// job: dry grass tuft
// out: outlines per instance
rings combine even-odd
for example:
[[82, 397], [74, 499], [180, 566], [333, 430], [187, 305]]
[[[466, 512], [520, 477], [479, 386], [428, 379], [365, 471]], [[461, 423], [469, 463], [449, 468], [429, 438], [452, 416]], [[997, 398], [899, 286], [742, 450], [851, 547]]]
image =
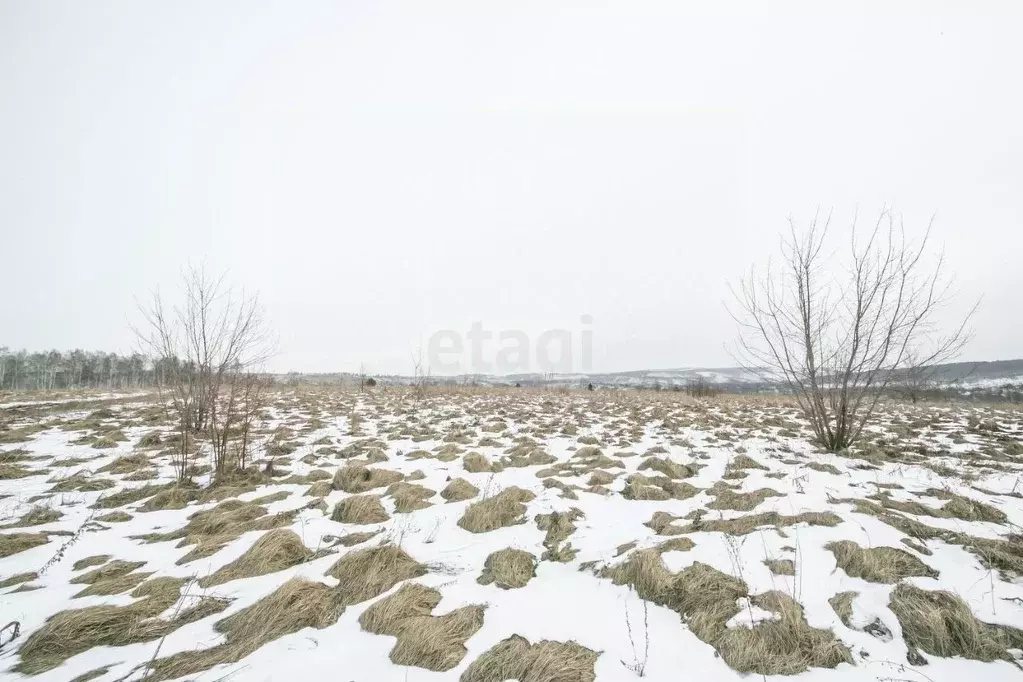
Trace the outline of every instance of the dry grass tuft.
[[479, 494], [479, 489], [468, 481], [462, 478], [455, 478], [449, 482], [447, 486], [439, 493], [447, 502], [455, 502], [462, 501], [474, 498]]
[[699, 493], [699, 489], [687, 483], [675, 481], [663, 476], [647, 477], [640, 474], [634, 474], [627, 479], [627, 483], [621, 494], [624, 498], [630, 500], [647, 500], [662, 501], [670, 499], [684, 500], [692, 497]]
[[131, 455], [119, 456], [112, 462], [98, 469], [97, 472], [103, 472], [115, 474], [129, 474], [144, 469], [148, 469], [150, 466], [149, 458], [144, 454], [140, 453], [136, 453]]
[[394, 499], [396, 513], [410, 513], [417, 510], [428, 508], [432, 505], [427, 501], [436, 494], [434, 491], [422, 486], [405, 482], [399, 482], [390, 485], [385, 493]]
[[592, 472], [590, 477], [587, 482], [587, 486], [603, 486], [610, 485], [616, 478], [615, 474], [599, 469]]
[[535, 576], [536, 558], [530, 553], [520, 549], [507, 548], [490, 554], [485, 561], [484, 568], [477, 581], [480, 585], [488, 585], [492, 583], [503, 589], [514, 589], [523, 587]]
[[858, 595], [858, 592], [852, 591], [847, 591], [836, 594], [828, 600], [832, 608], [843, 624], [847, 627], [852, 628], [851, 620], [853, 613], [852, 605], [855, 599]]
[[13, 670], [28, 675], [38, 674], [55, 668], [69, 658], [97, 646], [122, 646], [157, 639], [174, 630], [180, 623], [155, 618], [178, 601], [183, 580], [169, 578], [162, 578], [143, 583], [131, 595], [141, 599], [127, 606], [95, 606], [82, 609], [62, 611], [49, 618], [44, 625], [27, 639], [19, 651], [21, 660]]
[[990, 661], [1001, 659], [1012, 660], [1006, 649], [1023, 649], [1023, 630], [1004, 626], [987, 624], [977, 619], [966, 604], [957, 596], [949, 592], [923, 590], [902, 582], [892, 591], [889, 606], [899, 620], [907, 644], [912, 650], [919, 649], [933, 655], [943, 657], [959, 656], [973, 660]]
[[339, 522], [360, 525], [366, 525], [386, 522], [390, 518], [383, 506], [379, 496], [371, 495], [357, 495], [344, 499], [336, 505], [331, 516], [331, 520]]
[[464, 644], [483, 625], [484, 607], [477, 605], [466, 606], [441, 616], [432, 616], [431, 612], [441, 600], [441, 594], [436, 590], [416, 584], [407, 584], [392, 595], [372, 605], [359, 618], [360, 625], [369, 632], [396, 637], [397, 641], [390, 654], [391, 661], [397, 665], [419, 667], [438, 672], [450, 670], [461, 662], [467, 651]]
[[732, 519], [724, 519], [712, 520], [694, 519], [689, 526], [685, 527], [684, 532], [719, 532], [731, 535], [743, 535], [765, 526], [772, 526], [778, 528], [804, 523], [814, 525], [832, 527], [841, 523], [842, 519], [834, 513], [828, 512], [805, 512], [791, 516], [782, 515], [775, 512], [767, 512], [758, 514], [743, 516]]
[[194, 675], [220, 664], [237, 662], [270, 642], [308, 627], [321, 629], [334, 624], [345, 608], [340, 594], [322, 583], [294, 578], [253, 605], [217, 622], [214, 629], [226, 636], [226, 643], [205, 650], [187, 651], [153, 661], [147, 682], [152, 682]]
[[51, 493], [60, 492], [95, 492], [109, 489], [117, 485], [113, 480], [106, 478], [94, 478], [90, 477], [86, 474], [80, 472], [70, 476], [59, 480], [49, 479], [56, 484], [47, 491]]
[[158, 542], [179, 539], [178, 547], [194, 545], [193, 549], [177, 561], [179, 565], [214, 554], [230, 542], [247, 532], [269, 530], [290, 525], [299, 510], [293, 510], [268, 516], [265, 507], [231, 498], [220, 503], [214, 508], [197, 512], [191, 515], [186, 526], [179, 530], [164, 534], [152, 534], [132, 537], [150, 542]]
[[38, 578], [38, 573], [34, 572], [27, 572], [14, 575], [0, 581], [0, 589], [22, 584]]
[[377, 535], [382, 531], [378, 530], [377, 531], [361, 532], [353, 532], [337, 538], [335, 544], [347, 547], [350, 547], [368, 541]]
[[693, 541], [687, 537], [675, 537], [658, 544], [655, 548], [659, 553], [662, 553], [672, 551], [689, 551], [696, 545]]
[[638, 471], [651, 470], [658, 472], [671, 479], [682, 479], [691, 477], [697, 475], [699, 467], [693, 464], [688, 464], [684, 465], [670, 460], [666, 458], [650, 457], [643, 462], [638, 468]]
[[716, 498], [706, 506], [707, 508], [716, 510], [727, 509], [739, 511], [751, 511], [769, 497], [779, 497], [783, 495], [775, 490], [767, 488], [745, 493], [736, 491], [719, 481], [707, 492]]
[[96, 517], [96, 520], [100, 522], [117, 523], [130, 521], [133, 517], [129, 514], [120, 510], [115, 511], [107, 514]]
[[503, 470], [503, 466], [499, 463], [492, 463], [484, 456], [478, 453], [472, 452], [465, 455], [462, 460], [465, 471], [469, 473], [495, 473]]
[[915, 556], [903, 550], [889, 547], [862, 548], [854, 542], [845, 540], [825, 544], [823, 548], [831, 551], [835, 557], [838, 567], [844, 570], [849, 576], [877, 583], [895, 583], [905, 578], [914, 576], [936, 578], [939, 574]]
[[211, 575], [199, 580], [199, 585], [204, 588], [222, 584], [229, 581], [273, 573], [305, 562], [313, 557], [314, 553], [308, 549], [296, 533], [288, 529], [275, 529], [266, 533], [247, 551], [242, 556], [221, 568]]
[[600, 654], [574, 642], [559, 642], [543, 640], [535, 644], [518, 635], [512, 635], [489, 649], [472, 662], [459, 678], [460, 682], [503, 682], [507, 680], [518, 680], [522, 682], [592, 682], [596, 679], [594, 668], [597, 659]]
[[535, 498], [534, 493], [513, 486], [494, 496], [469, 505], [464, 514], [458, 521], [458, 525], [469, 532], [480, 533], [492, 531], [502, 527], [520, 524], [525, 522], [526, 504]]
[[344, 604], [355, 604], [375, 597], [390, 589], [399, 582], [426, 574], [427, 570], [425, 566], [417, 562], [402, 549], [389, 543], [348, 553], [342, 557], [326, 573], [339, 580], [338, 590], [342, 593]]
[[329, 481], [318, 481], [311, 485], [304, 494], [304, 496], [308, 496], [322, 498], [328, 496], [334, 489], [332, 483]]
[[0, 558], [6, 557], [26, 551], [35, 547], [47, 544], [48, 538], [45, 533], [6, 533], [0, 535]]
[[402, 474], [392, 470], [367, 467], [359, 463], [351, 462], [336, 472], [333, 478], [332, 485], [334, 489], [354, 494], [363, 493], [378, 487], [385, 487], [404, 479]]
[[834, 667], [839, 663], [853, 661], [848, 651], [830, 631], [811, 628], [806, 622], [800, 606], [784, 593], [768, 592], [751, 599], [757, 606], [778, 614], [779, 620], [759, 623], [752, 627], [727, 628], [727, 622], [740, 611], [737, 600], [748, 595], [745, 583], [698, 561], [677, 574], [672, 574], [664, 565], [656, 548], [633, 552], [624, 563], [604, 569], [600, 574], [616, 583], [631, 585], [640, 597], [676, 611], [685, 619], [694, 634], [717, 650], [728, 665], [739, 672], [751, 672], [764, 675], [799, 673], [810, 667]]
[[765, 564], [773, 574], [780, 575], [795, 576], [795, 565], [792, 560], [784, 559], [769, 559], [764, 561]]
[[57, 521], [63, 516], [61, 512], [43, 507], [38, 506], [34, 506], [17, 521], [6, 525], [0, 526], [0, 528], [21, 528], [47, 524]]

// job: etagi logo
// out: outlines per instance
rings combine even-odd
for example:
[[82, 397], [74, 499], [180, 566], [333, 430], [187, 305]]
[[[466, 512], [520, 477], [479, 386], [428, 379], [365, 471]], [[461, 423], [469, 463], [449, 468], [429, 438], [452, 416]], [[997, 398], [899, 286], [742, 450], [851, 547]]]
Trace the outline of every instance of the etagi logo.
[[515, 329], [487, 330], [481, 321], [473, 322], [468, 332], [463, 334], [455, 330], [439, 330], [429, 337], [427, 348], [429, 366], [444, 373], [507, 374], [538, 372], [569, 373], [590, 371], [592, 363], [592, 316], [583, 314], [579, 319], [579, 327], [573, 331], [568, 329], [549, 329], [543, 331], [533, 339], [524, 331]]

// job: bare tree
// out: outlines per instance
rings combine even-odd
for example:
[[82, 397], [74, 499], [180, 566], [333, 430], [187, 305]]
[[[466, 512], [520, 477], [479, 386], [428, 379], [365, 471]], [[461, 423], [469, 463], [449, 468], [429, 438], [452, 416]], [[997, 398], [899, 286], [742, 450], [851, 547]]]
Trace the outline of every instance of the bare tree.
[[421, 401], [425, 398], [427, 391], [431, 375], [431, 370], [428, 364], [424, 363], [423, 351], [421, 346], [417, 353], [413, 353], [411, 356], [413, 367], [413, 375], [410, 387], [410, 394], [413, 414], [415, 414]]
[[188, 442], [207, 435], [212, 446], [215, 476], [220, 479], [234, 464], [229, 460], [227, 442], [238, 433], [239, 420], [249, 409], [245, 396], [252, 398], [255, 378], [248, 376], [270, 356], [273, 342], [264, 320], [258, 298], [235, 292], [223, 284], [223, 277], [213, 278], [201, 267], [190, 267], [183, 275], [183, 303], [168, 309], [159, 293], [155, 293], [147, 306], [139, 305], [145, 324], [135, 330], [139, 343], [156, 362], [167, 368], [166, 386], [170, 408], [178, 423], [181, 446], [175, 461], [180, 479], [187, 478]]
[[933, 262], [926, 257], [931, 225], [918, 245], [907, 242], [903, 227], [889, 210], [884, 210], [865, 240], [858, 240], [854, 222], [847, 258], [836, 264], [824, 251], [831, 220], [816, 216], [803, 234], [790, 219], [789, 237], [781, 239], [781, 268], [768, 267], [761, 276], [754, 268], [733, 291], [740, 310], [734, 316], [741, 326], [736, 357], [746, 368], [790, 386], [821, 445], [828, 450], [842, 450], [857, 441], [885, 391], [912, 358], [949, 358], [960, 350], [970, 335], [967, 325], [976, 306], [950, 332], [941, 335], [936, 328], [937, 315], [951, 297], [951, 281], [945, 274], [943, 252]]

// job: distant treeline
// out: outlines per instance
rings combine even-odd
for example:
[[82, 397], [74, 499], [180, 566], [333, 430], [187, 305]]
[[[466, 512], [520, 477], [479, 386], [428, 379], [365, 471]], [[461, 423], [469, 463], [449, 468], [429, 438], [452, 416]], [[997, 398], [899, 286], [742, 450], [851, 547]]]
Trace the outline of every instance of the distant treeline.
[[162, 383], [168, 368], [139, 353], [128, 355], [98, 351], [86, 351], [78, 349], [70, 351], [53, 350], [41, 352], [13, 351], [5, 347], [0, 347], [0, 390], [35, 389], [49, 390], [82, 388], [105, 389], [131, 389], [155, 386]]

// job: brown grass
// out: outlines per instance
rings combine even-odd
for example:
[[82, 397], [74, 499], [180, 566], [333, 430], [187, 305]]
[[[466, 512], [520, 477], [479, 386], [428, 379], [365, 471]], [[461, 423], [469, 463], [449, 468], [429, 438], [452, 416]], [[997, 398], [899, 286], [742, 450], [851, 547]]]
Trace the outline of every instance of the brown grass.
[[448, 502], [455, 502], [467, 500], [476, 497], [479, 493], [479, 489], [468, 481], [462, 478], [455, 478], [449, 482], [447, 486], [439, 494]]
[[836, 594], [828, 600], [831, 606], [843, 624], [847, 627], [852, 628], [851, 620], [853, 613], [852, 605], [855, 599], [858, 595], [858, 592], [852, 591], [847, 591]]
[[902, 582], [892, 591], [889, 606], [899, 620], [907, 644], [912, 650], [917, 648], [935, 656], [946, 657], [959, 656], [973, 660], [990, 661], [1001, 659], [1012, 660], [1006, 649], [1023, 649], [1023, 630], [1004, 626], [987, 624], [977, 619], [962, 600], [951, 592], [923, 590]]
[[691, 477], [698, 474], [699, 467], [693, 464], [688, 464], [684, 465], [665, 458], [651, 457], [647, 459], [638, 467], [638, 471], [652, 470], [662, 474], [670, 479], [682, 479]]
[[116, 510], [107, 514], [96, 517], [96, 521], [111, 523], [117, 523], [130, 521], [133, 517], [129, 514], [120, 510]]
[[535, 644], [518, 635], [512, 635], [481, 654], [460, 676], [460, 682], [503, 682], [514, 679], [523, 682], [592, 682], [596, 679], [594, 668], [597, 659], [600, 654], [574, 642], [559, 642], [543, 640]]
[[482, 454], [472, 452], [465, 455], [462, 460], [465, 471], [469, 473], [495, 473], [504, 470], [500, 463], [492, 463]]
[[150, 467], [149, 457], [141, 453], [136, 453], [130, 455], [120, 456], [116, 458], [110, 463], [96, 470], [98, 472], [103, 472], [115, 474], [129, 474]]
[[375, 597], [388, 590], [401, 581], [424, 575], [427, 571], [425, 566], [417, 562], [402, 549], [389, 543], [348, 553], [340, 559], [328, 570], [326, 574], [339, 580], [338, 590], [342, 593], [344, 604], [355, 604]]
[[409, 513], [430, 507], [429, 499], [435, 495], [435, 491], [419, 485], [402, 481], [390, 485], [387, 489], [386, 494], [392, 497], [395, 502], [395, 513]]
[[725, 509], [740, 511], [751, 511], [769, 497], [779, 497], [783, 495], [775, 490], [767, 488], [745, 493], [736, 491], [719, 481], [707, 492], [715, 497], [707, 506], [708, 509], [720, 510]]
[[331, 516], [331, 520], [343, 523], [362, 525], [376, 524], [385, 522], [390, 518], [383, 506], [379, 496], [371, 495], [357, 495], [344, 499], [336, 505]]
[[0, 589], [22, 584], [38, 578], [38, 573], [34, 572], [27, 572], [14, 575], [0, 581]]
[[237, 662], [270, 642], [308, 627], [321, 629], [334, 624], [345, 608], [341, 594], [327, 585], [294, 577], [272, 593], [251, 606], [217, 622], [214, 629], [225, 635], [226, 643], [211, 648], [197, 651], [187, 651], [154, 661], [146, 680], [150, 682], [194, 675], [220, 664]]
[[811, 628], [806, 622], [800, 606], [784, 593], [768, 592], [751, 598], [757, 606], [779, 614], [779, 620], [759, 623], [752, 627], [727, 628], [726, 623], [740, 611], [736, 600], [749, 594], [745, 583], [698, 561], [675, 575], [665, 568], [656, 549], [634, 551], [624, 563], [604, 569], [600, 574], [616, 583], [631, 585], [640, 597], [676, 611], [685, 619], [694, 634], [717, 650], [728, 665], [739, 672], [763, 674], [795, 674], [811, 667], [833, 667], [842, 662], [853, 662], [849, 653], [830, 631]]
[[436, 590], [416, 584], [407, 584], [392, 595], [375, 603], [360, 616], [359, 621], [363, 629], [374, 633], [396, 637], [397, 641], [390, 654], [391, 661], [397, 665], [419, 667], [438, 672], [447, 671], [457, 666], [466, 654], [465, 642], [483, 626], [484, 607], [477, 605], [466, 606], [441, 616], [432, 616], [431, 612], [441, 600], [441, 594]]
[[769, 559], [764, 561], [765, 564], [773, 574], [780, 575], [795, 576], [795, 565], [792, 560], [784, 559]]
[[250, 549], [237, 559], [222, 567], [211, 575], [199, 580], [199, 585], [204, 588], [222, 584], [229, 581], [273, 573], [305, 562], [313, 557], [314, 553], [306, 547], [302, 540], [295, 532], [288, 529], [276, 529], [267, 532], [257, 540]]
[[131, 595], [141, 599], [127, 606], [95, 606], [82, 609], [62, 611], [49, 618], [46, 623], [26, 640], [18, 652], [22, 659], [13, 670], [24, 674], [33, 675], [55, 668], [69, 658], [97, 646], [121, 646], [154, 640], [176, 629], [181, 623], [156, 619], [158, 615], [172, 606], [179, 597], [183, 580], [168, 578], [158, 578], [142, 584]]
[[26, 551], [35, 547], [47, 544], [48, 538], [45, 533], [5, 533], [0, 535], [0, 558], [6, 557]]
[[502, 589], [515, 589], [523, 587], [535, 576], [536, 558], [530, 553], [520, 549], [507, 548], [490, 554], [485, 561], [484, 568], [477, 581], [481, 585], [493, 584]]
[[113, 487], [117, 484], [111, 479], [99, 477], [94, 478], [82, 473], [77, 473], [71, 476], [61, 479], [55, 481], [51, 479], [56, 484], [47, 491], [51, 493], [60, 492], [95, 492], [105, 490]]
[[689, 526], [685, 527], [684, 532], [720, 532], [731, 535], [743, 535], [765, 526], [780, 528], [802, 523], [813, 525], [833, 527], [841, 523], [842, 519], [838, 516], [830, 512], [805, 512], [791, 516], [782, 515], [775, 512], [767, 512], [758, 514], [743, 516], [732, 519], [714, 520], [693, 520]]
[[38, 506], [34, 506], [17, 521], [6, 525], [0, 526], [0, 528], [20, 528], [46, 524], [54, 522], [60, 519], [63, 515], [61, 512], [43, 507]]
[[825, 544], [823, 548], [831, 551], [834, 555], [838, 566], [850, 576], [877, 583], [895, 583], [907, 577], [917, 576], [934, 578], [938, 577], [938, 571], [931, 568], [915, 556], [903, 550], [889, 547], [862, 548], [854, 542], [845, 540]]
[[378, 487], [385, 487], [404, 479], [402, 474], [392, 470], [367, 467], [360, 463], [351, 462], [344, 467], [338, 470], [333, 477], [332, 485], [334, 489], [354, 494], [363, 493]]
[[647, 477], [640, 474], [634, 474], [627, 479], [627, 483], [621, 494], [624, 498], [630, 500], [647, 500], [662, 501], [670, 499], [684, 500], [692, 497], [699, 493], [699, 489], [687, 483], [675, 481], [663, 476]]
[[304, 496], [308, 496], [320, 498], [328, 496], [334, 489], [332, 483], [329, 481], [318, 481], [311, 485], [304, 494]]
[[458, 525], [469, 532], [478, 533], [488, 532], [503, 527], [525, 523], [526, 504], [535, 498], [534, 493], [513, 486], [492, 497], [470, 504], [462, 517], [458, 520]]

